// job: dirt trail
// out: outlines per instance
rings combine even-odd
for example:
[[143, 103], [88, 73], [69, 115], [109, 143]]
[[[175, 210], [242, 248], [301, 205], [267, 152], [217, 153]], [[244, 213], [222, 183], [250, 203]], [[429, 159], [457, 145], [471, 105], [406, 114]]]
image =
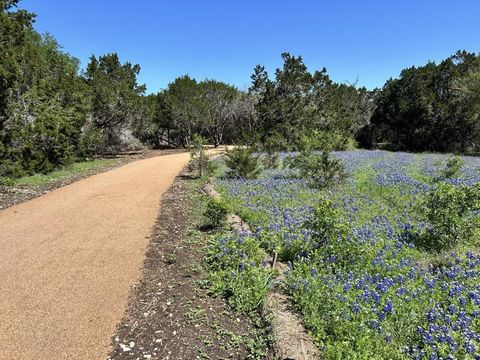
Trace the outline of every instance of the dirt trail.
[[158, 211], [160, 197], [172, 184], [176, 176], [187, 163], [190, 155], [183, 153], [152, 158], [131, 163], [111, 171], [90, 177], [0, 212], [0, 359], [42, 360], [47, 359], [105, 359], [109, 350], [110, 339], [125, 309], [131, 287], [138, 279], [150, 233]]

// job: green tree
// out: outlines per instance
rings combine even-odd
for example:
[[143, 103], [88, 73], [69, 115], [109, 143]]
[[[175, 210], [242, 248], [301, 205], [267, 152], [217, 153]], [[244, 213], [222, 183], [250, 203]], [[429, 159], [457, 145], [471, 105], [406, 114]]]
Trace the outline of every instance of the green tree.
[[198, 84], [196, 80], [191, 78], [187, 75], [174, 79], [174, 82], [170, 83], [165, 93], [165, 99], [171, 112], [172, 119], [175, 125], [178, 140], [177, 143], [182, 146], [187, 146], [189, 145], [194, 134], [200, 134], [201, 129], [198, 104], [199, 100]]
[[73, 161], [77, 153], [77, 148], [88, 109], [88, 100], [85, 87], [78, 77], [78, 60], [63, 52], [55, 39], [49, 34], [42, 36], [28, 27], [23, 27], [22, 42], [17, 43], [14, 53], [16, 58], [15, 65], [18, 70], [8, 90], [8, 96], [4, 100], [3, 115], [0, 122], [0, 176], [18, 176], [25, 173], [46, 172]]
[[457, 116], [463, 117], [467, 128], [473, 131], [468, 134], [464, 134], [465, 148], [478, 151], [480, 145], [478, 139], [480, 139], [480, 67], [475, 67], [464, 76], [458, 79], [454, 84], [454, 90], [456, 98], [456, 108], [459, 113]]
[[234, 103], [239, 95], [239, 91], [234, 87], [225, 83], [213, 80], [207, 80], [198, 84], [200, 119], [202, 129], [204, 129], [215, 147], [223, 143], [227, 130], [233, 129], [234, 111]]
[[476, 105], [475, 74], [480, 68], [480, 57], [474, 54], [460, 51], [454, 55], [437, 64], [432, 61], [421, 67], [413, 67], [403, 70], [398, 79], [390, 79], [376, 97], [376, 109], [371, 119], [372, 142], [388, 142], [397, 148], [418, 151], [463, 151], [479, 146], [477, 132], [478, 117], [479, 113]]
[[371, 95], [365, 88], [358, 89], [355, 85], [334, 83], [329, 77], [325, 68], [313, 73], [309, 72], [301, 57], [296, 57], [284, 52], [282, 56], [284, 63], [282, 68], [275, 71], [275, 80], [270, 80], [265, 68], [261, 66], [256, 67], [252, 76], [252, 85], [249, 91], [255, 102], [256, 115], [258, 119], [256, 128], [260, 135], [259, 140], [264, 143], [271, 137], [285, 139], [281, 142], [286, 149], [298, 148], [304, 135], [314, 130], [339, 134], [343, 137], [353, 139], [368, 123], [374, 106]]
[[85, 80], [89, 87], [92, 101], [92, 118], [95, 125], [102, 130], [107, 146], [121, 145], [120, 135], [123, 130], [134, 121], [137, 117], [142, 115], [141, 106], [141, 97], [144, 93], [146, 89], [145, 85], [138, 85], [137, 78], [141, 67], [137, 64], [134, 65], [128, 62], [122, 64], [117, 54], [113, 53], [96, 58], [92, 56], [84, 74]]
[[0, 126], [7, 116], [6, 111], [8, 100], [11, 94], [11, 90], [21, 73], [21, 69], [19, 63], [22, 58], [19, 49], [25, 44], [25, 38], [32, 30], [32, 25], [35, 18], [35, 14], [22, 10], [13, 11], [17, 6], [19, 0], [0, 0]]
[[235, 178], [252, 179], [258, 178], [261, 173], [261, 169], [259, 165], [259, 156], [254, 154], [254, 150], [249, 147], [236, 147], [232, 149], [228, 149], [226, 153], [225, 164], [229, 169], [227, 173], [227, 176]]
[[194, 175], [199, 177], [208, 176], [212, 175], [215, 171], [217, 167], [216, 165], [209, 157], [206, 153], [206, 140], [202, 137], [198, 135], [194, 135], [190, 144], [189, 148], [191, 159], [188, 168]]

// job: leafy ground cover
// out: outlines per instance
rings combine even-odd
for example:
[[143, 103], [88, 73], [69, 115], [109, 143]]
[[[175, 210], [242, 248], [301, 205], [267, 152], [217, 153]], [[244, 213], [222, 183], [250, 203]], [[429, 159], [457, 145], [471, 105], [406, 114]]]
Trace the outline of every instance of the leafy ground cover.
[[[218, 277], [214, 282], [239, 310], [248, 311], [262, 305], [270, 274], [265, 269], [265, 253], [277, 251], [281, 260], [289, 263], [290, 268], [286, 277], [287, 286], [304, 321], [327, 359], [455, 359], [480, 359], [480, 256], [478, 252], [478, 184], [480, 180], [480, 158], [466, 157], [457, 161], [445, 155], [396, 153], [377, 151], [334, 152], [345, 164], [349, 179], [344, 183], [324, 190], [314, 189], [287, 169], [274, 169], [266, 171], [256, 180], [234, 179], [217, 180], [217, 186], [231, 208], [250, 224], [254, 232], [253, 236], [240, 235], [218, 236], [210, 250]], [[458, 170], [446, 167], [448, 162], [458, 165]]]

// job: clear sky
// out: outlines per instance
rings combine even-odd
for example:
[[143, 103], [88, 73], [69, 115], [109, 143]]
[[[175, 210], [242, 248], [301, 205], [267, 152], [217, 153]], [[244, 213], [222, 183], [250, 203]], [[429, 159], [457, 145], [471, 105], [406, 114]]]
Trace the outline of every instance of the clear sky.
[[118, 52], [122, 60], [140, 64], [142, 68], [139, 82], [146, 83], [150, 93], [165, 87], [178, 76], [187, 74], [198, 79], [212, 78], [224, 81], [245, 89], [249, 86], [251, 73], [256, 64], [264, 64], [271, 75], [281, 64], [280, 53], [287, 51], [294, 55], [301, 55], [311, 71], [325, 66], [333, 80], [353, 82], [358, 78], [358, 84], [370, 88], [382, 86], [386, 79], [397, 76], [402, 68], [413, 65], [421, 65], [430, 60], [440, 60], [460, 49], [480, 53], [480, 0], [310, 0], [101, 0], [23, 0], [20, 6], [38, 14], [36, 29], [40, 32], [51, 32], [69, 53], [79, 58], [85, 67], [91, 54], [100, 55], [110, 52]]

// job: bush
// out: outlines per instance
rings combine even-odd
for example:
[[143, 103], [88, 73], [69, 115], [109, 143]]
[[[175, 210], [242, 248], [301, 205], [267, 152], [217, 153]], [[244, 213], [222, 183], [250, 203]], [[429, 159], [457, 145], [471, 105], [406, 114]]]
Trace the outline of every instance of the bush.
[[415, 239], [418, 245], [428, 249], [439, 251], [450, 249], [461, 242], [466, 242], [470, 241], [475, 230], [479, 228], [480, 220], [478, 213], [480, 206], [480, 183], [471, 187], [463, 185], [456, 186], [442, 182], [434, 186], [426, 195], [420, 205], [423, 213], [430, 226], [423, 235]]
[[216, 229], [222, 228], [225, 224], [228, 214], [228, 210], [226, 206], [222, 201], [210, 199], [207, 205], [206, 210], [204, 214], [208, 222], [208, 224], [211, 228]]
[[308, 221], [307, 226], [313, 233], [314, 247], [324, 246], [338, 239], [344, 239], [348, 233], [348, 226], [345, 222], [339, 209], [335, 207], [332, 201], [326, 198], [322, 198], [315, 209], [314, 209], [312, 218]]
[[330, 131], [325, 131], [313, 130], [307, 135], [303, 135], [300, 142], [298, 146], [298, 150], [303, 150], [307, 149], [316, 150], [335, 151], [350, 150], [354, 150], [357, 145], [355, 139], [348, 135], [344, 134], [340, 132]]
[[9, 177], [4, 177], [0, 176], [0, 186], [13, 186], [15, 183], [13, 179]]
[[274, 134], [269, 137], [260, 145], [259, 150], [263, 153], [262, 162], [263, 167], [269, 169], [275, 169], [279, 167], [281, 163], [281, 159], [277, 151], [284, 150], [286, 146], [284, 138], [277, 134]]
[[215, 163], [207, 156], [205, 147], [206, 141], [202, 136], [194, 135], [191, 143], [189, 148], [191, 159], [188, 166], [189, 171], [193, 172], [197, 176], [201, 177], [205, 176], [209, 176], [213, 174], [217, 168]]
[[[7, 159], [3, 158], [1, 159], [0, 160], [0, 177], [7, 178], [11, 178], [13, 179], [21, 177], [25, 175], [26, 173], [24, 169], [23, 169], [20, 161], [15, 161], [11, 159]], [[9, 153], [7, 156], [10, 155]]]
[[319, 155], [314, 152], [310, 149], [305, 149], [296, 156], [287, 159], [287, 165], [290, 169], [294, 169], [298, 170], [298, 176], [308, 181], [311, 186], [315, 188], [325, 188], [339, 182], [342, 182], [347, 176], [343, 163], [338, 159], [331, 157], [330, 152], [324, 151]]
[[310, 242], [308, 245], [310, 249], [310, 257], [316, 258], [320, 262], [327, 262], [333, 267], [350, 268], [354, 265], [361, 268], [367, 265], [373, 260], [375, 252], [370, 248], [371, 244], [359, 244], [355, 239], [350, 237], [350, 228], [343, 215], [340, 209], [336, 208], [331, 200], [322, 197], [315, 208], [311, 217], [306, 226], [312, 233]]
[[253, 156], [253, 149], [248, 147], [237, 147], [231, 150], [227, 150], [226, 155], [225, 163], [229, 170], [227, 173], [228, 177], [249, 179], [253, 179], [257, 178], [261, 174], [261, 170], [259, 166], [259, 156]]
[[79, 132], [75, 126], [75, 116], [70, 117], [71, 113], [55, 108], [52, 104], [52, 107], [43, 107], [36, 110], [35, 114], [30, 116], [29, 126], [23, 126], [20, 119], [12, 117], [8, 137], [2, 139], [5, 145], [0, 145], [0, 176], [6, 176], [14, 178], [37, 173], [47, 173], [70, 164], [75, 160], [75, 151]]
[[274, 133], [270, 135], [261, 143], [260, 148], [262, 151], [267, 152], [275, 152], [280, 151], [289, 150], [290, 148], [287, 141], [284, 136], [283, 136], [277, 132], [274, 132]]
[[102, 132], [100, 129], [93, 126], [89, 126], [91, 127], [86, 127], [83, 131], [79, 141], [78, 148], [78, 156], [83, 158], [87, 158], [92, 156], [98, 153], [101, 148], [103, 144], [103, 137]]
[[461, 174], [461, 170], [465, 162], [464, 161], [460, 156], [450, 156], [447, 161], [445, 168], [441, 171], [439, 178], [436, 180], [441, 180], [455, 178], [459, 177]]

